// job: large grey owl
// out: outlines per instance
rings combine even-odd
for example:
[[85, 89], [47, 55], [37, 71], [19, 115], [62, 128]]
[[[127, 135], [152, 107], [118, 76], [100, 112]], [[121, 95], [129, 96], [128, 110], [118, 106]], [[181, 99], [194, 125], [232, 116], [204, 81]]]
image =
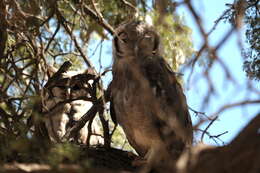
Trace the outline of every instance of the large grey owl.
[[[42, 106], [43, 112], [45, 119], [45, 124], [47, 128], [50, 139], [55, 142], [61, 142], [68, 128], [70, 128], [92, 107], [92, 103], [83, 99], [84, 97], [91, 99], [90, 91], [91, 84], [91, 80], [88, 79], [88, 74], [81, 73], [74, 71], [70, 71], [64, 72], [58, 77], [53, 80], [51, 77], [43, 89], [42, 96]], [[101, 132], [98, 125], [96, 119], [92, 123], [92, 133], [95, 135], [91, 135], [90, 142], [91, 145], [102, 143]], [[85, 144], [87, 139], [88, 133], [88, 124], [86, 124], [75, 138], [76, 142]]]
[[112, 68], [113, 75], [113, 79], [110, 86], [111, 94], [111, 112], [116, 120], [123, 128], [129, 142], [139, 155], [151, 162], [157, 158], [164, 157], [164, 155], [170, 155], [175, 158], [188, 146], [192, 144], [193, 136], [192, 125], [185, 96], [181, 86], [178, 82], [174, 73], [161, 55], [160, 48], [161, 47], [159, 37], [152, 27], [140, 21], [131, 21], [120, 26], [116, 29], [116, 33], [113, 42], [113, 52], [114, 60]]

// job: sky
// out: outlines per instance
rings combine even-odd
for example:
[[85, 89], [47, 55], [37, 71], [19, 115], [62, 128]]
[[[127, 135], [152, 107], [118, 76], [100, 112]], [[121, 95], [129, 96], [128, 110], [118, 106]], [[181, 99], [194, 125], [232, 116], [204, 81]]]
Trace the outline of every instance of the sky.
[[[198, 111], [204, 111], [208, 116], [212, 114], [225, 104], [229, 104], [249, 99], [259, 99], [260, 96], [249, 92], [246, 87], [248, 81], [242, 67], [243, 63], [243, 58], [241, 57], [240, 48], [238, 44], [238, 37], [243, 39], [244, 35], [240, 35], [235, 32], [218, 52], [218, 55], [226, 64], [237, 83], [235, 85], [227, 80], [225, 77], [223, 69], [218, 63], [212, 67], [210, 75], [218, 94], [212, 98], [211, 103], [203, 110], [201, 110], [202, 99], [207, 89], [207, 82], [198, 75], [203, 71], [203, 67], [196, 65], [194, 74], [191, 79], [191, 81], [186, 88], [186, 94], [189, 106]], [[260, 105], [255, 105], [232, 108], [220, 114], [218, 120], [214, 122], [212, 126], [209, 128], [209, 132], [213, 135], [217, 135], [226, 131], [229, 132], [219, 138], [226, 144], [230, 142], [239, 132], [256, 114], [260, 112]], [[212, 28], [216, 19], [221, 16], [226, 8], [225, 4], [234, 2], [231, 0], [202, 0], [198, 1], [194, 0], [195, 9], [202, 19], [204, 28], [208, 31]], [[182, 7], [178, 9], [178, 14], [184, 15], [187, 24], [193, 31], [193, 41], [196, 51], [202, 46], [202, 38], [197, 25], [194, 23], [194, 19], [188, 11], [186, 7]], [[229, 23], [222, 22], [210, 36], [209, 41], [210, 46], [215, 46], [226, 33], [230, 27]], [[189, 70], [184, 71], [184, 81], [188, 82]], [[204, 142], [210, 144], [216, 144], [212, 139], [205, 138]], [[260, 92], [260, 83], [253, 82], [253, 84]], [[197, 118], [193, 116], [193, 124]], [[221, 146], [222, 142], [219, 143]]]
[[[210, 76], [213, 82], [217, 92], [217, 95], [213, 96], [210, 102], [206, 108], [202, 110], [202, 105], [204, 97], [207, 92], [207, 88], [208, 84], [201, 74], [205, 68], [205, 66], [195, 65], [195, 69], [193, 74], [189, 83], [187, 83], [191, 68], [189, 67], [183, 71], [184, 77], [185, 92], [188, 104], [192, 109], [203, 112], [210, 116], [217, 111], [224, 105], [250, 99], [259, 99], [259, 95], [249, 92], [246, 87], [248, 81], [242, 67], [243, 63], [243, 60], [240, 53], [240, 48], [238, 44], [238, 37], [244, 39], [244, 35], [233, 34], [221, 48], [217, 53], [221, 60], [226, 64], [232, 75], [235, 79], [236, 85], [226, 79], [223, 69], [217, 62], [210, 71]], [[208, 130], [211, 135], [217, 135], [227, 131], [228, 132], [220, 137], [221, 141], [218, 140], [217, 143], [213, 140], [205, 136], [203, 142], [208, 144], [219, 145], [228, 144], [239, 132], [256, 114], [260, 112], [260, 104], [248, 106], [238, 107], [229, 109], [220, 114], [219, 117]], [[204, 28], [208, 31], [212, 28], [216, 19], [221, 16], [226, 8], [225, 4], [234, 2], [231, 0], [193, 0], [195, 9], [202, 19]], [[89, 55], [94, 64], [99, 65], [99, 56], [102, 57], [101, 61], [102, 67], [111, 67], [111, 58], [112, 54], [111, 45], [111, 40], [108, 40], [104, 42], [103, 47], [98, 49], [94, 55], [93, 53], [96, 49], [98, 42], [93, 42], [90, 47]], [[195, 49], [199, 50], [202, 45], [202, 38], [197, 26], [195, 23], [193, 18], [185, 6], [181, 6], [177, 9], [178, 14], [184, 16], [187, 25], [191, 28], [193, 32], [192, 36]], [[219, 41], [223, 37], [230, 27], [229, 23], [225, 23], [221, 22], [209, 38], [209, 46], [215, 46]], [[108, 74], [104, 80], [105, 86], [111, 79], [111, 75]], [[196, 124], [198, 118], [191, 112], [193, 124]], [[260, 92], [260, 82], [253, 82], [253, 84]], [[203, 129], [207, 126], [207, 122], [199, 128]]]

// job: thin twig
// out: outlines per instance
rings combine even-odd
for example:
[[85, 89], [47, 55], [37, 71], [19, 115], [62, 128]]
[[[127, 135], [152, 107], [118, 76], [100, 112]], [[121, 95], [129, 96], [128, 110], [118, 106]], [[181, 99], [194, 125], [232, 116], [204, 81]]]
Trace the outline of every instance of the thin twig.
[[112, 35], [114, 35], [114, 31], [113, 27], [104, 20], [104, 18], [102, 18], [100, 19], [96, 13], [89, 7], [87, 5], [83, 5], [83, 9], [84, 13], [91, 17], [94, 20], [105, 29]]
[[201, 140], [202, 142], [205, 134], [213, 123], [218, 119], [218, 116], [214, 117], [216, 118], [213, 118], [206, 128], [203, 130], [201, 137]]
[[125, 0], [121, 0], [121, 2], [122, 2], [127, 6], [134, 10], [136, 14], [137, 12], [138, 14], [138, 9], [133, 5], [129, 2]]
[[71, 138], [72, 138], [78, 133], [80, 129], [82, 129], [87, 122], [88, 121], [94, 117], [99, 110], [99, 109], [103, 107], [102, 101], [100, 100], [95, 103], [94, 104], [87, 112], [87, 113], [83, 115], [75, 125], [67, 130], [66, 134], [63, 136], [62, 141], [66, 141]]

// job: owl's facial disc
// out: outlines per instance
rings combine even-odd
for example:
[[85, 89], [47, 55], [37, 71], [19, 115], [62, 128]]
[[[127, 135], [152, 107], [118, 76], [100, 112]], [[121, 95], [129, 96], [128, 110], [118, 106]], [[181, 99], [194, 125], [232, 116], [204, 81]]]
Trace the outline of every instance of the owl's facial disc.
[[133, 21], [135, 22], [132, 22], [122, 26], [114, 38], [114, 48], [115, 54], [118, 58], [129, 57], [133, 57], [133, 56], [137, 57], [141, 56], [142, 57], [152, 55], [158, 53], [157, 49], [159, 44], [158, 41], [158, 37], [154, 30], [149, 26], [143, 22], [137, 21]]
[[124, 55], [123, 50], [124, 49], [123, 44], [127, 43], [127, 34], [125, 32], [121, 32], [116, 35], [118, 36], [115, 36], [114, 41], [113, 40], [116, 52], [116, 54], [120, 57], [122, 57]]
[[148, 32], [144, 34], [140, 40], [138, 44], [139, 47], [143, 49], [145, 48], [146, 49], [150, 49], [150, 51], [154, 51], [153, 50], [155, 47], [155, 37], [153, 33], [149, 32]]

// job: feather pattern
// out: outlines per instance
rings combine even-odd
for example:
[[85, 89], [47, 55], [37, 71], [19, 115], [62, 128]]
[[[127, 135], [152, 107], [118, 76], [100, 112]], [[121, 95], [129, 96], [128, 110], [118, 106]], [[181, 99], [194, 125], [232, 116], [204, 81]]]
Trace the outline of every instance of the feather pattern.
[[[112, 69], [113, 75], [113, 79], [110, 86], [111, 94], [111, 103], [113, 115], [118, 123], [122, 126], [127, 138], [129, 142], [138, 153], [138, 154], [146, 159], [153, 165], [154, 160], [165, 160], [170, 154], [172, 158], [177, 158], [182, 151], [188, 146], [192, 144], [193, 136], [192, 125], [185, 96], [181, 87], [177, 80], [175, 74], [165, 60], [161, 57], [161, 47], [159, 37], [152, 27], [138, 21], [132, 21], [118, 27], [113, 42], [113, 49], [114, 61]], [[158, 158], [159, 154], [162, 159]]]

